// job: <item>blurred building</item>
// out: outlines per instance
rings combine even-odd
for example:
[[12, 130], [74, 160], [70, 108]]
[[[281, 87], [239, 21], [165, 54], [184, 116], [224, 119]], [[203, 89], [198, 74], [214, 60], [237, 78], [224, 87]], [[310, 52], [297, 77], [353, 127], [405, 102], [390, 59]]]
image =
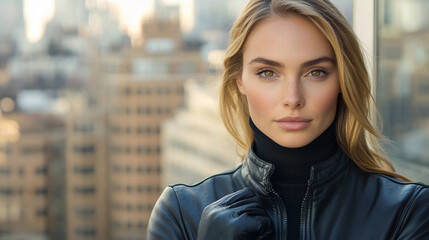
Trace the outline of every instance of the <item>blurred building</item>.
[[65, 187], [67, 207], [66, 205], [67, 219], [66, 225], [67, 233], [67, 239], [92, 239], [101, 240], [108, 239], [107, 232], [108, 215], [107, 180], [107, 169], [106, 126], [107, 120], [102, 107], [96, 108], [90, 105], [88, 99], [83, 96], [70, 96], [70, 110], [66, 120], [66, 134], [67, 138], [66, 145], [66, 182]]
[[384, 126], [383, 133], [394, 141], [395, 145], [387, 145], [392, 156], [392, 160], [398, 171], [416, 181], [428, 182], [429, 170], [429, 152], [427, 147], [429, 143], [429, 54], [429, 21], [426, 13], [429, 8], [429, 2], [424, 0], [407, 1], [403, 0], [381, 0], [377, 2], [379, 12], [378, 16], [377, 83], [377, 100], [383, 119]]
[[[383, 10], [379, 17], [380, 26], [379, 41], [383, 43], [379, 45], [378, 79], [377, 86], [378, 91], [377, 98], [382, 106], [381, 110], [385, 123], [384, 133], [395, 140], [401, 140], [404, 134], [416, 128], [422, 128], [428, 125], [429, 119], [429, 91], [428, 80], [429, 74], [427, 70], [429, 66], [429, 60], [426, 49], [429, 49], [429, 39], [427, 32], [429, 29], [429, 23], [425, 20], [424, 11], [429, 8], [429, 2], [425, 1], [404, 1], [400, 0], [388, 1], [383, 0], [379, 3]], [[412, 13], [414, 17], [408, 17]]]
[[[63, 187], [65, 183], [64, 164], [64, 122], [56, 116], [44, 114], [32, 114], [14, 113], [0, 119], [2, 126], [9, 131], [15, 127], [17, 137], [12, 141], [0, 141], [0, 236], [13, 236], [17, 234], [33, 234], [43, 236], [49, 236], [53, 239], [63, 239], [65, 235], [65, 194]], [[9, 120], [9, 124], [3, 122]]]
[[218, 86], [219, 78], [202, 81], [188, 80], [185, 85], [185, 106], [177, 113], [175, 117], [165, 122], [162, 127], [162, 135], [161, 139], [163, 148], [161, 161], [163, 170], [162, 175], [162, 186], [163, 188], [169, 184], [174, 184], [179, 183], [190, 184], [198, 182], [209, 176], [228, 170], [232, 169], [239, 163], [240, 159], [237, 154], [236, 145], [225, 128], [220, 117], [218, 107]]
[[160, 163], [160, 156], [162, 149], [160, 138], [160, 131], [161, 123], [174, 115], [176, 111], [183, 103], [183, 82], [189, 78], [201, 78], [205, 70], [205, 66], [202, 62], [198, 52], [174, 52], [174, 58], [172, 54], [131, 56], [126, 60], [129, 64], [121, 68], [132, 70], [127, 73], [107, 75], [105, 79], [108, 83], [110, 88], [109, 105], [111, 112], [108, 118], [108, 167], [110, 211], [109, 216], [111, 220], [110, 234], [113, 239], [137, 238], [144, 239], [148, 219], [153, 206], [159, 196], [161, 190], [160, 175], [162, 171]]
[[147, 224], [151, 211], [161, 192], [161, 177], [162, 169], [160, 161], [160, 156], [163, 149], [160, 141], [161, 123], [174, 116], [178, 108], [183, 106], [183, 87], [184, 81], [190, 78], [202, 79], [206, 72], [206, 67], [198, 51], [182, 51], [181, 36], [177, 29], [178, 19], [166, 20], [154, 18], [150, 20], [150, 24], [142, 24], [144, 48], [140, 50], [135, 49], [121, 56], [113, 55], [103, 56], [100, 68], [102, 73], [101, 78], [108, 87], [107, 105], [109, 110], [107, 121], [108, 172], [109, 226], [109, 238], [114, 239], [145, 239]]
[[86, 0], [55, 0], [55, 12], [54, 16], [53, 21], [61, 25], [64, 29], [71, 28], [85, 28], [88, 24], [88, 20], [89, 14], [88, 10], [86, 6]]

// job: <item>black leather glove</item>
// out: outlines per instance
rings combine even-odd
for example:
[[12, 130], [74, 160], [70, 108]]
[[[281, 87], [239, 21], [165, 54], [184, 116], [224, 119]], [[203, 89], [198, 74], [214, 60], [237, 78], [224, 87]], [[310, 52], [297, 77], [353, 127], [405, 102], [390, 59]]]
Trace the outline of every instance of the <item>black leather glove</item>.
[[270, 239], [268, 238], [272, 231], [271, 221], [262, 205], [262, 198], [249, 188], [245, 188], [241, 190], [225, 196], [217, 201], [210, 204], [203, 210], [198, 231], [198, 240], [231, 240], [235, 239], [255, 240]]

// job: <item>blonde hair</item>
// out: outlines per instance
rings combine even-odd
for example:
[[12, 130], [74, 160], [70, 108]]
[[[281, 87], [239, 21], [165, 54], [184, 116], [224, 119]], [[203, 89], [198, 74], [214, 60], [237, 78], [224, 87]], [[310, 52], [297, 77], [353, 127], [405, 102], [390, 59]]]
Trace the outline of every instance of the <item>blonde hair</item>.
[[330, 43], [336, 56], [341, 92], [338, 102], [336, 129], [338, 143], [344, 152], [364, 171], [389, 175], [402, 180], [411, 181], [407, 178], [394, 172], [394, 168], [386, 157], [380, 142], [383, 138], [376, 126], [375, 121], [372, 117], [372, 107], [375, 102], [371, 94], [370, 81], [359, 42], [345, 17], [327, 0], [250, 0], [250, 1], [232, 27], [229, 44], [224, 61], [224, 71], [220, 94], [220, 111], [225, 127], [235, 139], [242, 150], [240, 154], [243, 158], [253, 140], [253, 132], [249, 125], [249, 114], [247, 100], [239, 91], [236, 81], [241, 75], [243, 66], [243, 50], [248, 36], [254, 27], [262, 20], [274, 15], [285, 17], [292, 14], [304, 17], [312, 22], [325, 36]]

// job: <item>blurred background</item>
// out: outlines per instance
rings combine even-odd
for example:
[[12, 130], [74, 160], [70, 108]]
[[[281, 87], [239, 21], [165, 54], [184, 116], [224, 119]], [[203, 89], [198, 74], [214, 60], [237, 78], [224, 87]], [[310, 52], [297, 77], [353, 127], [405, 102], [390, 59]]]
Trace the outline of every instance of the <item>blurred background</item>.
[[[0, 0], [0, 240], [144, 240], [148, 219], [154, 204], [166, 185], [176, 183], [194, 183], [208, 176], [234, 167], [241, 160], [237, 157], [235, 144], [224, 128], [218, 113], [218, 90], [222, 68], [222, 58], [228, 42], [228, 30], [248, 0]], [[377, 89], [376, 98], [383, 117], [384, 134], [393, 141], [386, 146], [398, 171], [417, 181], [429, 183], [429, 63], [429, 2], [425, 0], [375, 0], [376, 53], [374, 51]], [[333, 0], [353, 25], [353, 0]]]

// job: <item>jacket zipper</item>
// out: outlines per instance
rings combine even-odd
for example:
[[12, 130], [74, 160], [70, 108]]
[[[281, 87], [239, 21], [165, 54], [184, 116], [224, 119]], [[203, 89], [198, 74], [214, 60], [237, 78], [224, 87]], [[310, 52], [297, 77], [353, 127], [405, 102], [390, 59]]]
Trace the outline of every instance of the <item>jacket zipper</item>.
[[[279, 221], [281, 225], [280, 235], [280, 239], [285, 240], [287, 239], [287, 214], [283, 201], [276, 191], [273, 188], [271, 184], [269, 191], [274, 196], [272, 197], [274, 201], [276, 210], [279, 212], [275, 214], [277, 217], [277, 221]], [[271, 174], [268, 175], [271, 176], [273, 170], [272, 168], [271, 173]]]
[[284, 239], [285, 240], [287, 239], [286, 235], [287, 227], [287, 214], [281, 198], [274, 190], [272, 187], [270, 191], [274, 196], [273, 199], [274, 199], [275, 205], [276, 210], [278, 210], [278, 214], [276, 214], [277, 218], [277, 219], [281, 224], [280, 239]]
[[310, 174], [310, 178], [308, 182], [307, 190], [303, 199], [301, 206], [300, 227], [300, 239], [303, 240], [304, 240], [304, 232], [306, 216], [304, 215], [304, 211], [307, 212], [308, 210], [307, 205], [309, 204], [307, 201], [309, 193], [312, 187], [312, 184], [314, 172], [314, 168], [312, 166]]

